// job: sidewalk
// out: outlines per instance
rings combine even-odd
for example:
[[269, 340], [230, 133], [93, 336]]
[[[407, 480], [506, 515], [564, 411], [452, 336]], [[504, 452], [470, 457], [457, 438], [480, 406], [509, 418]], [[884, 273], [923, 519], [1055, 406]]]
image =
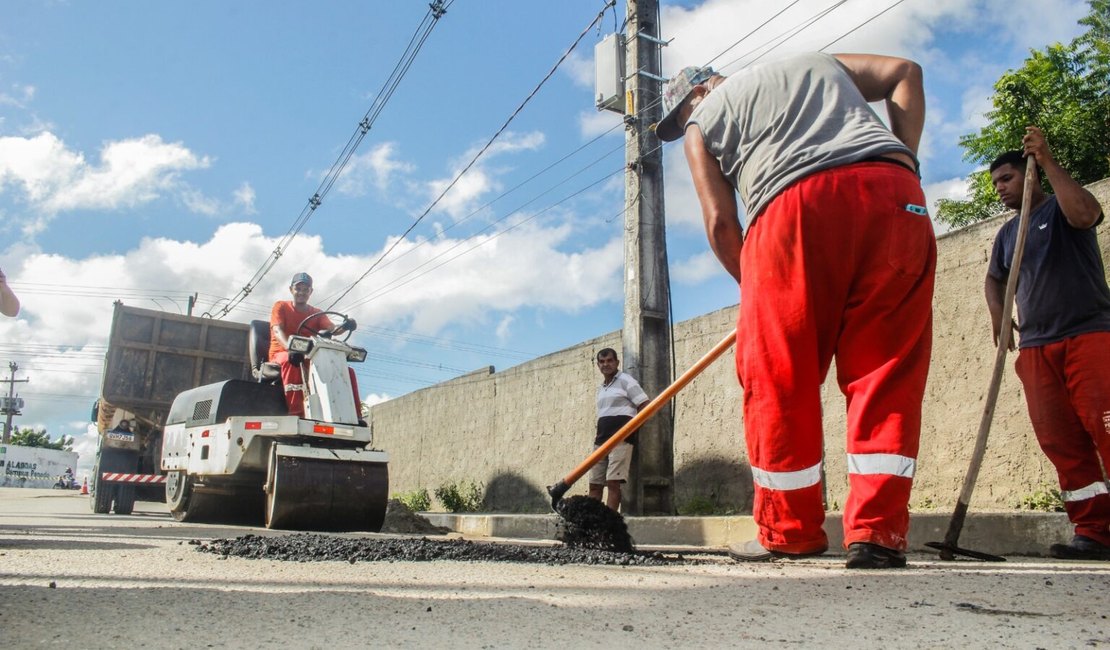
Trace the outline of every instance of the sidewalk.
[[[1044, 556], [1050, 544], [1071, 540], [1072, 528], [1064, 513], [1014, 512], [968, 513], [959, 541], [959, 547], [999, 555]], [[627, 517], [628, 528], [636, 544], [654, 546], [687, 546], [717, 548], [754, 538], [757, 529], [751, 516], [676, 517]], [[458, 514], [433, 512], [420, 514], [434, 524], [447, 527], [466, 536], [526, 539], [555, 539], [559, 517], [553, 514]], [[924, 546], [926, 542], [943, 541], [952, 513], [912, 513], [909, 537], [911, 551], [937, 552]], [[827, 513], [825, 528], [833, 551], [842, 548], [841, 512]]]

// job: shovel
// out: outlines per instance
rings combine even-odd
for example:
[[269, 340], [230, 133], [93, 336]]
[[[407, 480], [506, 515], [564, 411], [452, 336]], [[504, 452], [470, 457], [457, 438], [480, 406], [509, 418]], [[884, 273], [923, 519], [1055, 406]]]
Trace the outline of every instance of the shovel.
[[927, 542], [926, 546], [940, 550], [940, 558], [947, 561], [954, 560], [956, 555], [987, 561], [1006, 561], [1003, 557], [959, 547], [958, 542], [966, 516], [969, 504], [986, 449], [986, 444], [999, 394], [1002, 375], [1012, 333], [1012, 311], [1020, 267], [1030, 220], [1030, 208], [1033, 186], [1037, 179], [1035, 158], [1030, 155], [1027, 159], [1017, 237], [1004, 297], [1002, 318], [994, 368], [971, 460], [956, 506], [943, 542]]
[[668, 402], [676, 394], [733, 345], [736, 337], [736, 328], [655, 398], [643, 407], [633, 418], [561, 480], [546, 488], [552, 499], [551, 506], [555, 512], [561, 514], [559, 503], [572, 485], [593, 466], [612, 451], [614, 447], [622, 442]]

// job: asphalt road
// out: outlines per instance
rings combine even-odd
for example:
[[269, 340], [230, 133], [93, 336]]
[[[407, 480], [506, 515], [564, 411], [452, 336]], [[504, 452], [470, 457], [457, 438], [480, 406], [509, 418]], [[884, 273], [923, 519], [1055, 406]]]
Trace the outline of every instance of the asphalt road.
[[1054, 648], [1110, 647], [1110, 565], [1015, 558], [1006, 563], [940, 562], [932, 556], [912, 556], [905, 570], [874, 572], [847, 571], [841, 557], [741, 566], [708, 554], [704, 564], [655, 567], [556, 565], [497, 562], [287, 562], [243, 559], [198, 552], [189, 541], [273, 533], [265, 530], [178, 524], [157, 504], [139, 503], [131, 516], [91, 515], [86, 498], [70, 492], [0, 488], [0, 645], [7, 647], [126, 648], [364, 648], [369, 646], [439, 648], [721, 648], [754, 647], [948, 648], [959, 647]]

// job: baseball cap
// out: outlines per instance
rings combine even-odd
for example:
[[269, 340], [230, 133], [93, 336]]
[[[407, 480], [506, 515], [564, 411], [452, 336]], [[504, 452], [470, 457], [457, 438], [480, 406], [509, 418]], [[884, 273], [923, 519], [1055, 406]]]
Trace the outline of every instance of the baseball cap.
[[695, 86], [704, 82], [717, 74], [711, 67], [699, 67], [691, 66], [682, 69], [664, 85], [662, 101], [664, 116], [656, 126], [656, 135], [663, 141], [667, 142], [679, 139], [684, 135], [683, 125], [677, 124], [677, 116], [678, 110]]
[[290, 287], [294, 286], [299, 283], [304, 283], [311, 287], [312, 285], [312, 278], [306, 273], [302, 272], [294, 275], [290, 283]]

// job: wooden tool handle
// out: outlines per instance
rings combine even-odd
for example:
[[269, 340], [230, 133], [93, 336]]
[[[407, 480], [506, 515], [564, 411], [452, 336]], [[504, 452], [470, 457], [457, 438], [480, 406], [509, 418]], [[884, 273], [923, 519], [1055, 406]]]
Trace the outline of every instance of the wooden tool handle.
[[998, 397], [1012, 330], [1012, 309], [1029, 226], [1033, 187], [1037, 180], [1036, 161], [1030, 154], [1027, 159], [1017, 237], [1004, 296], [1002, 314], [994, 367], [984, 409], [971, 460], [946, 537], [945, 542], [954, 546], [957, 542], [982, 463]]

